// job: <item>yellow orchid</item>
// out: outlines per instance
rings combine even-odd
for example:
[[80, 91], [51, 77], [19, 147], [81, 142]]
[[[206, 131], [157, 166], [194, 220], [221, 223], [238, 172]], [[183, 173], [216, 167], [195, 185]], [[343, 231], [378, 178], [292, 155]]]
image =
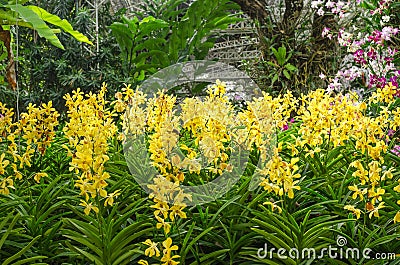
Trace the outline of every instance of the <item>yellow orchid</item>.
[[142, 243], [148, 246], [149, 246], [145, 251], [145, 255], [151, 257], [155, 255], [157, 257], [161, 256], [160, 255], [160, 250], [158, 248], [158, 244], [155, 242], [153, 242], [149, 239]]

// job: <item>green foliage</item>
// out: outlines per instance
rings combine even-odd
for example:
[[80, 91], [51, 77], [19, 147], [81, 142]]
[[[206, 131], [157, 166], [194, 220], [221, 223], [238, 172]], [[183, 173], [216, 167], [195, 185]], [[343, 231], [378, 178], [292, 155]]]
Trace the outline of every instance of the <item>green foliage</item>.
[[272, 50], [274, 56], [273, 60], [267, 62], [267, 64], [270, 68], [268, 78], [271, 79], [271, 86], [272, 88], [277, 80], [280, 84], [280, 87], [284, 88], [287, 87], [288, 83], [291, 79], [293, 74], [297, 73], [298, 69], [288, 61], [292, 58], [292, 53], [287, 53], [285, 46], [280, 46], [277, 51], [274, 47], [271, 47], [271, 52]]
[[236, 15], [231, 13], [233, 10], [237, 10], [238, 6], [229, 1], [223, 0], [205, 0], [201, 1], [193, 1], [182, 18], [177, 23], [173, 23], [171, 28], [172, 32], [169, 41], [168, 52], [171, 64], [177, 62], [188, 61], [192, 55], [196, 59], [204, 59], [208, 52], [215, 42], [215, 36], [212, 36], [213, 32], [218, 29], [226, 29], [229, 24], [237, 22], [241, 20]]
[[[85, 218], [90, 220], [81, 221], [74, 219], [66, 219], [65, 221], [68, 228], [63, 230], [63, 235], [70, 240], [65, 243], [71, 250], [79, 255], [82, 255], [85, 259], [100, 265], [110, 264], [114, 265], [125, 264], [129, 264], [132, 258], [136, 254], [144, 254], [140, 249], [140, 243], [147, 235], [153, 231], [150, 222], [147, 220], [129, 223], [130, 216], [139, 209], [133, 207], [129, 207], [133, 209], [119, 217], [115, 216], [108, 216], [108, 218], [99, 217], [99, 219], [89, 218]], [[80, 245], [74, 245], [69, 242], [74, 242]]]
[[13, 3], [5, 4], [0, 4], [0, 19], [2, 19], [2, 25], [13, 25], [17, 24], [20, 26], [31, 28], [37, 31], [39, 35], [49, 41], [53, 45], [59, 48], [64, 49], [64, 47], [61, 43], [59, 39], [55, 34], [55, 30], [50, 28], [46, 23], [46, 22], [54, 25], [60, 28], [69, 34], [77, 40], [84, 43], [93, 44], [88, 38], [79, 32], [74, 30], [71, 25], [67, 20], [61, 20], [58, 16], [54, 15], [39, 7], [30, 5], [28, 6], [24, 6], [20, 4]]
[[[321, 151], [307, 156], [306, 149], [313, 150], [308, 144], [299, 153], [299, 168], [301, 191], [296, 191], [294, 199], [265, 192], [261, 187], [249, 189], [259, 157], [258, 150], [253, 150], [242, 178], [224, 197], [210, 203], [186, 208], [187, 219], [175, 219], [169, 236], [179, 248], [180, 264], [318, 264], [376, 264], [377, 260], [335, 259], [326, 257], [320, 260], [289, 259], [281, 260], [275, 253], [271, 259], [263, 259], [257, 256], [257, 251], [265, 245], [286, 250], [313, 248], [317, 251], [331, 245], [335, 246], [337, 237], [347, 238], [347, 248], [371, 248], [374, 252], [395, 253], [400, 249], [398, 224], [393, 223], [393, 217], [399, 207], [396, 203], [400, 195], [389, 189], [383, 199], [387, 207], [380, 210], [380, 218], [368, 218], [368, 214], [357, 220], [342, 207], [353, 202], [348, 187], [354, 180], [351, 162], [364, 157], [354, 147], [355, 142], [347, 141], [345, 146], [333, 147], [329, 144], [321, 145]], [[42, 6], [58, 15], [59, 19], [37, 7], [24, 6], [21, 17], [29, 17], [33, 22], [28, 29], [21, 29], [20, 62], [21, 97], [22, 103], [53, 100], [58, 109], [63, 109], [62, 95], [79, 86], [84, 92], [94, 90], [105, 79], [111, 88], [125, 82], [137, 84], [159, 69], [177, 62], [204, 58], [216, 39], [215, 30], [239, 20], [229, 11], [238, 7], [227, 1], [196, 0], [191, 6], [179, 8], [183, 1], [147, 1], [142, 5], [148, 9], [133, 17], [108, 14], [109, 5], [100, 11], [100, 51], [97, 55], [86, 50], [87, 46], [70, 39], [69, 35], [86, 40], [65, 21], [70, 21], [74, 28], [86, 35], [94, 35], [90, 22], [91, 18], [87, 7], [75, 8], [75, 1], [46, 1]], [[59, 131], [58, 136], [44, 156], [36, 157], [32, 166], [24, 170], [25, 180], [15, 182], [16, 192], [11, 195], [0, 196], [0, 264], [136, 264], [144, 255], [144, 240], [151, 238], [157, 243], [165, 239], [164, 233], [157, 229], [151, 202], [129, 173], [120, 142], [113, 140], [105, 170], [110, 174], [107, 191], [122, 190], [113, 207], [104, 207], [104, 198], [98, 200], [99, 213], [87, 216], [83, 215], [79, 192], [74, 185], [74, 180], [69, 170], [70, 159], [62, 147], [65, 141]], [[272, 86], [287, 87], [296, 77], [299, 67], [293, 61], [292, 47], [285, 44], [276, 49], [273, 45], [268, 51], [270, 60], [262, 66], [268, 68]], [[46, 30], [38, 30], [33, 36], [30, 28], [50, 23], [64, 30], [56, 38], [67, 46], [65, 51], [47, 45], [46, 39], [38, 39], [35, 34], [53, 36]], [[400, 158], [388, 152], [383, 158], [385, 166], [394, 168], [394, 177], [388, 185], [393, 188], [400, 176], [398, 169]], [[294, 142], [300, 125], [294, 122], [289, 130], [279, 133], [278, 142]], [[294, 156], [285, 143], [280, 153], [286, 162]], [[49, 176], [36, 183], [32, 178], [34, 172], [46, 172]], [[376, 116], [383, 108], [372, 104], [367, 110]], [[265, 206], [266, 201], [282, 208], [282, 213]], [[11, 91], [4, 91], [1, 96], [8, 99], [14, 96]], [[384, 260], [382, 264], [398, 264], [398, 260]], [[13, 5], [0, 0], [2, 6]], [[388, 148], [396, 145], [393, 139]], [[40, 19], [32, 19], [32, 12]], [[115, 37], [107, 37], [111, 31]]]
[[[106, 79], [111, 93], [124, 83], [128, 83], [128, 77], [122, 74], [121, 64], [118, 58], [119, 49], [115, 39], [110, 36], [110, 30], [106, 27], [114, 21], [114, 16], [109, 12], [110, 4], [106, 2], [99, 10], [99, 44], [100, 52], [96, 54], [94, 46], [78, 42], [66, 32], [72, 29], [65, 24], [65, 30], [56, 35], [65, 47], [65, 51], [50, 45], [44, 38], [38, 38], [37, 33], [28, 28], [19, 28], [18, 32], [19, 54], [18, 67], [19, 71], [18, 78], [20, 91], [19, 96], [19, 107], [22, 112], [29, 102], [38, 104], [52, 100], [55, 107], [61, 111], [65, 110], [63, 96], [79, 86], [84, 92], [96, 91]], [[61, 19], [54, 22], [61, 24], [69, 20], [74, 29], [87, 36], [95, 36], [95, 29], [90, 11], [84, 4], [77, 6], [75, 2], [70, 0], [62, 1], [31, 1], [37, 6], [50, 11]], [[0, 98], [10, 106], [16, 107], [16, 93], [6, 87], [0, 86]], [[15, 46], [12, 47], [16, 56]]]
[[34, 12], [39, 15], [40, 18], [46, 22], [54, 25], [60, 28], [65, 32], [69, 34], [75, 38], [76, 40], [93, 45], [93, 44], [86, 36], [79, 32], [73, 29], [71, 25], [68, 21], [64, 19], [60, 19], [58, 16], [51, 14], [42, 8], [35, 6], [27, 6], [27, 8], [28, 8]]
[[[294, 215], [284, 212], [282, 215], [268, 212], [268, 211], [265, 207], [261, 207], [262, 211], [254, 214], [257, 216], [252, 220], [257, 226], [251, 229], [263, 236], [270, 245], [272, 247], [285, 249], [288, 254], [291, 248], [297, 249], [301, 254], [304, 249], [314, 249], [316, 253], [322, 249], [328, 247], [332, 242], [328, 239], [332, 237], [331, 231], [328, 229], [338, 224], [346, 222], [346, 220], [335, 220], [335, 216], [328, 215], [320, 216], [314, 216], [310, 219], [311, 211], [309, 211], [298, 221], [294, 219]], [[299, 259], [288, 257], [283, 263], [278, 257], [276, 253], [273, 253], [273, 260], [278, 264], [299, 264], [312, 261], [314, 258], [310, 253], [310, 257], [305, 258], [300, 256]], [[270, 259], [270, 253], [264, 253], [268, 255], [267, 259]], [[258, 257], [253, 256], [252, 260], [257, 260]]]
[[13, 229], [17, 224], [17, 223], [21, 216], [19, 214], [15, 214], [12, 212], [4, 217], [0, 218], [0, 261], [2, 265], [17, 264], [32, 264], [33, 261], [39, 261], [48, 257], [44, 256], [34, 255], [25, 258], [21, 258], [24, 254], [30, 250], [35, 243], [40, 239], [40, 235], [31, 239], [31, 241], [29, 237], [27, 243], [21, 244], [16, 241], [19, 233], [23, 230], [20, 228]]
[[124, 73], [132, 77], [134, 81], [141, 81], [150, 74], [154, 73], [158, 69], [166, 67], [174, 64], [180, 62], [196, 59], [200, 60], [205, 58], [210, 48], [212, 48], [215, 42], [214, 32], [218, 29], [225, 29], [230, 24], [240, 20], [236, 15], [231, 13], [232, 10], [237, 10], [238, 6], [226, 0], [212, 1], [214, 0], [204, 0], [200, 1], [195, 1], [186, 9], [175, 10], [175, 7], [181, 2], [177, 1], [157, 2], [147, 3], [152, 9], [148, 12], [140, 15], [147, 15], [140, 20], [137, 16], [130, 19], [123, 15], [120, 22], [114, 22], [110, 27], [114, 36], [117, 40], [121, 51], [121, 57], [124, 67]]
[[[114, 36], [115, 36], [121, 50], [121, 57], [127, 75], [133, 76], [134, 80], [141, 81], [145, 78], [145, 71], [152, 73], [156, 72], [157, 67], [161, 67], [168, 57], [164, 52], [160, 51], [162, 45], [166, 43], [165, 39], [161, 37], [158, 37], [162, 29], [169, 27], [168, 23], [162, 20], [151, 17], [147, 17], [141, 21], [136, 17], [129, 19], [123, 15], [122, 19], [122, 23], [118, 22], [114, 22], [110, 27]], [[154, 57], [153, 64], [147, 63], [149, 57]]]

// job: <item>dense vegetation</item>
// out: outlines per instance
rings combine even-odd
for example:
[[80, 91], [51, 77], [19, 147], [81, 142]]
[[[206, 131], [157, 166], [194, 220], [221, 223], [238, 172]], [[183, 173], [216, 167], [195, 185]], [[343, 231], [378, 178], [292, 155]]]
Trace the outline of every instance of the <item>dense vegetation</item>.
[[[100, 11], [99, 32], [94, 31], [89, 7], [77, 1], [20, 1], [21, 7], [14, 1], [0, 1], [2, 56], [0, 93], [0, 264], [355, 264], [400, 264], [400, 223], [400, 106], [398, 46], [399, 3], [390, 0], [378, 1], [285, 1], [286, 8], [279, 23], [271, 17], [271, 7], [262, 1], [195, 0], [190, 6], [179, 0], [142, 2], [141, 12], [133, 13], [122, 10], [115, 14], [110, 14], [110, 4], [103, 5]], [[161, 69], [178, 63], [204, 59], [219, 37], [217, 30], [239, 21], [241, 10], [257, 21], [262, 58], [237, 65], [254, 77], [263, 94], [241, 105], [227, 95], [228, 85], [218, 80], [184, 96], [168, 90], [146, 95], [139, 86]], [[219, 182], [196, 195], [193, 187]], [[49, 24], [61, 30], [53, 37]], [[13, 61], [18, 61], [15, 75], [12, 71]], [[93, 44], [97, 32], [99, 43]]]

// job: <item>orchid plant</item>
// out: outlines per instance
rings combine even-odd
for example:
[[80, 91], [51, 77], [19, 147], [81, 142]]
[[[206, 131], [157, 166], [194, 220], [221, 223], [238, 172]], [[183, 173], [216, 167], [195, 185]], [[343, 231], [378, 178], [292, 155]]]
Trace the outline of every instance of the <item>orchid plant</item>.
[[[361, 98], [365, 94], [378, 88], [381, 88], [390, 83], [398, 89], [398, 77], [400, 74], [400, 70], [393, 62], [398, 51], [393, 44], [393, 40], [399, 32], [398, 28], [389, 25], [392, 0], [374, 1], [365, 1], [359, 0], [355, 3], [351, 1], [325, 1], [320, 0], [311, 2], [311, 7], [316, 10], [318, 15], [323, 15], [329, 13], [337, 16], [337, 21], [342, 21], [356, 12], [349, 12], [350, 9], [357, 9], [359, 16], [354, 16], [349, 19], [355, 22], [352, 27], [346, 27], [342, 26], [336, 33], [331, 28], [325, 27], [322, 32], [322, 36], [331, 39], [336, 38], [337, 42], [344, 50], [346, 54], [342, 60], [341, 69], [337, 72], [335, 76], [328, 79], [329, 83], [327, 90], [332, 91], [341, 92], [347, 90], [357, 91]], [[396, 96], [400, 96], [399, 91]], [[320, 78], [326, 78], [324, 75]]]

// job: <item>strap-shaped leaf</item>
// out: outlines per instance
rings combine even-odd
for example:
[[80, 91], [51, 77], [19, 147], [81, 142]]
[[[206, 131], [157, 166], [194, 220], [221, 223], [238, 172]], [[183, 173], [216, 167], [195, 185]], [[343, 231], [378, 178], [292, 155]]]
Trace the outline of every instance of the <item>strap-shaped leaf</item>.
[[62, 19], [56, 15], [52, 14], [41, 8], [37, 6], [29, 5], [31, 6], [26, 6], [26, 7], [34, 12], [43, 20], [60, 28], [71, 35], [73, 37], [77, 40], [81, 42], [87, 43], [91, 45], [93, 45], [93, 43], [84, 35], [78, 31], [74, 30], [72, 26], [67, 20], [63, 19]]
[[[42, 236], [40, 235], [37, 236], [31, 240], [32, 241], [28, 244], [18, 252], [12, 256], [6, 259], [2, 264], [2, 265], [15, 264], [15, 262], [14, 261], [19, 258], [32, 247], [35, 242]], [[40, 256], [40, 258], [48, 258], [45, 256]], [[19, 264], [24, 264], [20, 262], [19, 262]]]
[[26, 22], [32, 25], [33, 29], [37, 31], [39, 35], [40, 36], [48, 40], [50, 43], [59, 48], [64, 49], [64, 47], [61, 43], [60, 41], [54, 33], [51, 28], [50, 29], [47, 25], [35, 12], [28, 8], [19, 4], [14, 4], [16, 5], [6, 5], [5, 7], [10, 9], [15, 12], [19, 14], [22, 19]]

